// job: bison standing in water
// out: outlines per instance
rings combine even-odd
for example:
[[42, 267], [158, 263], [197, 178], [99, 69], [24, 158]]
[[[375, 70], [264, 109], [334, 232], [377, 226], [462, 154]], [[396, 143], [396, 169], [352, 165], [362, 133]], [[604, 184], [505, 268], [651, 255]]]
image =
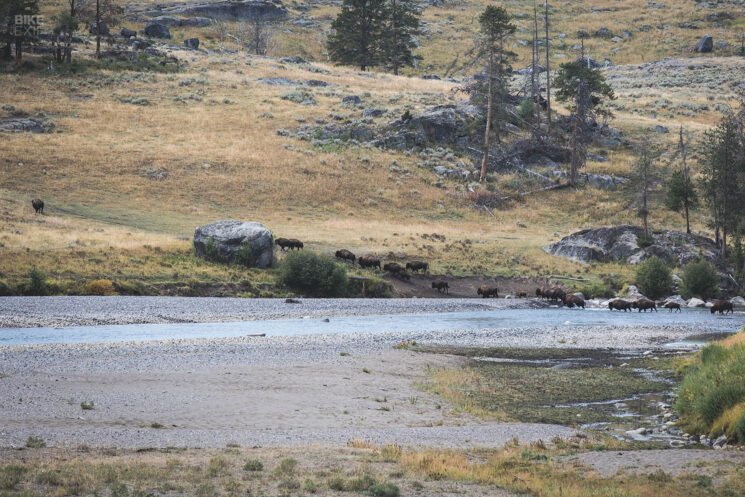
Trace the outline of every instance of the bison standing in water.
[[654, 301], [644, 298], [640, 298], [633, 302], [632, 306], [640, 312], [644, 311], [651, 310], [657, 311], [656, 303]]
[[498, 298], [498, 288], [486, 285], [482, 285], [484, 286], [479, 287], [477, 291], [477, 295], [481, 295], [483, 299], [491, 297]]
[[710, 309], [711, 314], [715, 314], [717, 311], [721, 314], [726, 314], [727, 312], [732, 313], [734, 312], [734, 306], [731, 302], [723, 300], [714, 301], [714, 305]]
[[443, 293], [449, 294], [449, 286], [447, 282], [442, 280], [437, 279], [431, 283], [433, 289], [437, 289], [439, 293]]
[[577, 295], [573, 294], [566, 294], [562, 300], [562, 301], [567, 307], [571, 308], [575, 306], [578, 307], [585, 308], [585, 300], [581, 297]]
[[527, 292], [525, 291], [518, 291], [517, 293], [517, 297], [520, 298], [526, 298], [527, 296]]
[[675, 310], [679, 311], [677, 312], [682, 312], [680, 304], [673, 302], [666, 302], [661, 306], [670, 310], [669, 311], [669, 312], [673, 312]]
[[608, 306], [611, 311], [615, 309], [620, 311], [622, 310], [625, 312], [632, 309], [632, 302], [621, 299], [615, 299], [608, 302]]
[[38, 199], [33, 199], [31, 202], [36, 214], [40, 213], [43, 214], [44, 212], [44, 202], [40, 199], [36, 198]]
[[350, 251], [346, 249], [341, 249], [336, 251], [335, 256], [337, 258], [344, 260], [348, 260], [352, 262], [354, 264], [356, 258], [355, 254]]

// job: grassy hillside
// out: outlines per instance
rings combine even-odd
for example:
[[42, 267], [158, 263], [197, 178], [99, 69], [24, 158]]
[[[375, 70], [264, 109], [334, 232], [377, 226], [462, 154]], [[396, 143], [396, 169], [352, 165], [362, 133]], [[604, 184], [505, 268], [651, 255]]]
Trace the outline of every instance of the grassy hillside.
[[[386, 114], [369, 122], [380, 126], [404, 113], [463, 99], [453, 83], [377, 73], [363, 73], [318, 62], [296, 65], [238, 52], [195, 53], [173, 45], [168, 51], [189, 64], [175, 73], [124, 71], [80, 67], [77, 73], [50, 74], [38, 56], [27, 57], [37, 69], [0, 72], [5, 117], [15, 109], [34, 115], [43, 113], [56, 124], [52, 134], [0, 134], [0, 216], [2, 220], [0, 280], [21, 283], [34, 265], [70, 288], [98, 278], [176, 287], [184, 282], [273, 282], [272, 274], [257, 274], [198, 262], [188, 254], [193, 227], [218, 219], [235, 218], [261, 221], [277, 235], [301, 238], [312, 249], [331, 253], [340, 247], [398, 258], [419, 256], [432, 261], [432, 272], [447, 274], [544, 275], [553, 274], [601, 276], [613, 272], [628, 280], [629, 269], [616, 265], [585, 266], [546, 255], [540, 247], [578, 229], [606, 224], [636, 222], [632, 188], [613, 192], [590, 189], [541, 193], [486, 215], [465, 202], [466, 180], [440, 179], [430, 170], [470, 158], [448, 156], [448, 152], [396, 153], [348, 143], [335, 147], [320, 147], [283, 135], [301, 125], [360, 122], [363, 108], [385, 108]], [[657, 123], [670, 127], [671, 133], [651, 136], [672, 151], [680, 123], [696, 138], [733, 102], [745, 61], [736, 57], [665, 60], [650, 66], [618, 66], [604, 70], [619, 98], [613, 103], [614, 123], [630, 138], [647, 135]], [[555, 32], [566, 32], [568, 45], [580, 27], [617, 29], [647, 22], [668, 22], [681, 43], [691, 43], [702, 31], [676, 29], [674, 20], [694, 16], [694, 3], [677, 3], [653, 16], [639, 1], [594, 3], [619, 10], [612, 14], [589, 14], [590, 6], [578, 1], [554, 6]], [[485, 4], [472, 2], [425, 9], [425, 20], [442, 31], [421, 42], [426, 62], [438, 72], [471, 44], [474, 14]], [[587, 171], [628, 176], [634, 150], [622, 148], [595, 151], [609, 156], [610, 162], [588, 164]], [[667, 44], [656, 42], [654, 51], [644, 49], [654, 33], [636, 32], [614, 61], [637, 62], [654, 57]], [[326, 81], [327, 87], [271, 86], [257, 80], [272, 77]], [[681, 216], [657, 207], [651, 217], [652, 227], [681, 228]], [[508, 193], [521, 186], [519, 176], [508, 174], [488, 178], [499, 190]], [[311, 16], [327, 20], [336, 8], [311, 4]], [[41, 196], [47, 204], [47, 215], [35, 216], [29, 200]], [[611, 41], [590, 40], [590, 55], [602, 58], [600, 46], [611, 49]], [[340, 103], [346, 95], [359, 95], [364, 103], [359, 108]], [[307, 55], [308, 49], [276, 49], [276, 55]], [[737, 19], [722, 28], [731, 39], [736, 35]], [[515, 12], [529, 10], [528, 2], [509, 2]], [[703, 214], [694, 214], [694, 228], [704, 230]], [[317, 105], [297, 104], [297, 91]], [[84, 61], [91, 48], [82, 48], [75, 56]], [[57, 8], [43, 1], [45, 13]], [[658, 56], [682, 55], [672, 49]], [[288, 44], [293, 35], [277, 35]]]

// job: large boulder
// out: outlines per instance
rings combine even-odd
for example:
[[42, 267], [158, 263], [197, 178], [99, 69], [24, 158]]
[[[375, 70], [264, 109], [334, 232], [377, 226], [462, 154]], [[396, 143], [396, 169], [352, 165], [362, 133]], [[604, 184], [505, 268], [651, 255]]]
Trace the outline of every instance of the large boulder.
[[133, 30], [123, 27], [120, 32], [121, 36], [128, 39], [132, 37], [136, 37], [137, 36], [137, 32]]
[[189, 48], [195, 50], [199, 49], [199, 43], [200, 43], [198, 38], [189, 38], [184, 40], [184, 45]]
[[699, 41], [696, 46], [696, 52], [701, 53], [708, 53], [712, 52], [713, 48], [713, 38], [709, 35], [704, 35]]
[[237, 252], [245, 241], [251, 245], [253, 265], [258, 268], [265, 268], [271, 266], [273, 259], [273, 237], [271, 231], [264, 227], [259, 222], [245, 222], [237, 220], [223, 220], [196, 228], [194, 232], [193, 244], [196, 256], [203, 258], [213, 257], [208, 252], [208, 244], [212, 244], [218, 256], [223, 260], [229, 263], [233, 261]]
[[171, 35], [169, 29], [166, 25], [160, 23], [154, 22], [149, 22], [146, 26], [144, 31], [145, 35], [156, 38], [170, 39]]
[[[578, 182], [582, 184], [586, 184], [594, 188], [606, 190], [614, 190], [620, 186], [628, 182], [627, 178], [613, 176], [588, 173], [579, 173], [577, 177]], [[567, 179], [570, 176], [568, 172], [560, 170], [552, 170], [552, 175], [557, 178]]]
[[109, 36], [110, 32], [109, 28], [104, 21], [100, 21], [97, 26], [95, 22], [90, 25], [89, 32], [92, 35], [97, 35], [100, 29], [100, 36]]
[[702, 257], [721, 269], [725, 267], [714, 241], [704, 237], [670, 230], [661, 231], [652, 234], [652, 244], [647, 247], [640, 247], [637, 240], [644, 237], [643, 227], [627, 225], [622, 225], [592, 229], [587, 229], [572, 234], [544, 248], [550, 254], [581, 262], [602, 261], [625, 261], [631, 264], [637, 264], [653, 256], [657, 256], [668, 264], [684, 265]]
[[692, 308], [696, 308], [705, 307], [707, 303], [700, 299], [696, 298], [692, 298], [687, 301], [687, 307]]

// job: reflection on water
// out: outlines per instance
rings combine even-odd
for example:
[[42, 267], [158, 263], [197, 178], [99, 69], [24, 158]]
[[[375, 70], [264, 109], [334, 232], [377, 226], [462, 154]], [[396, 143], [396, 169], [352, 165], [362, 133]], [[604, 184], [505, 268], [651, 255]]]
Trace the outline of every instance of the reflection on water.
[[[666, 313], [612, 312], [606, 309], [522, 309], [436, 313], [352, 316], [331, 317], [325, 322], [322, 317], [264, 320], [218, 323], [187, 323], [87, 326], [55, 328], [0, 328], [0, 346], [48, 343], [79, 343], [156, 340], [183, 338], [237, 337], [252, 334], [265, 334], [269, 336], [350, 333], [373, 333], [385, 331], [407, 332], [517, 328], [523, 329], [571, 326], [629, 326], [638, 325], [700, 327], [729, 334], [745, 325], [745, 314], [741, 313], [725, 316], [711, 315], [708, 310], [688, 309], [681, 313]], [[694, 345], [689, 342], [683, 346]]]

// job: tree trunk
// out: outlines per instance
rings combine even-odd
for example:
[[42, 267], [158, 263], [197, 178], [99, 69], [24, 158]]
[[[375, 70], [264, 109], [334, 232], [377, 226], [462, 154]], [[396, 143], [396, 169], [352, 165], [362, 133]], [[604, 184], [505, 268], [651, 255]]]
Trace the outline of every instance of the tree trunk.
[[9, 40], [4, 47], [2, 53], [2, 58], [6, 60], [11, 59], [12, 57], [12, 50], [11, 43]]
[[492, 100], [493, 76], [493, 54], [490, 54], [488, 72], [488, 86], [487, 109], [487, 116], [484, 141], [484, 153], [482, 161], [480, 177], [480, 181], [485, 180], [488, 157], [490, 142], [490, 134], [492, 110], [493, 103]]
[[22, 64], [22, 37], [16, 35], [15, 40], [15, 58], [16, 64], [18, 68], [21, 68]]
[[551, 132], [552, 117], [551, 116], [551, 93], [550, 70], [550, 61], [549, 38], [549, 11], [548, 0], [545, 0], [545, 35], [546, 57], [546, 62], [547, 96], [546, 94], [547, 102], [547, 129], [549, 136]]
[[100, 42], [101, 38], [100, 27], [100, 0], [96, 0], [96, 58], [100, 60]]

